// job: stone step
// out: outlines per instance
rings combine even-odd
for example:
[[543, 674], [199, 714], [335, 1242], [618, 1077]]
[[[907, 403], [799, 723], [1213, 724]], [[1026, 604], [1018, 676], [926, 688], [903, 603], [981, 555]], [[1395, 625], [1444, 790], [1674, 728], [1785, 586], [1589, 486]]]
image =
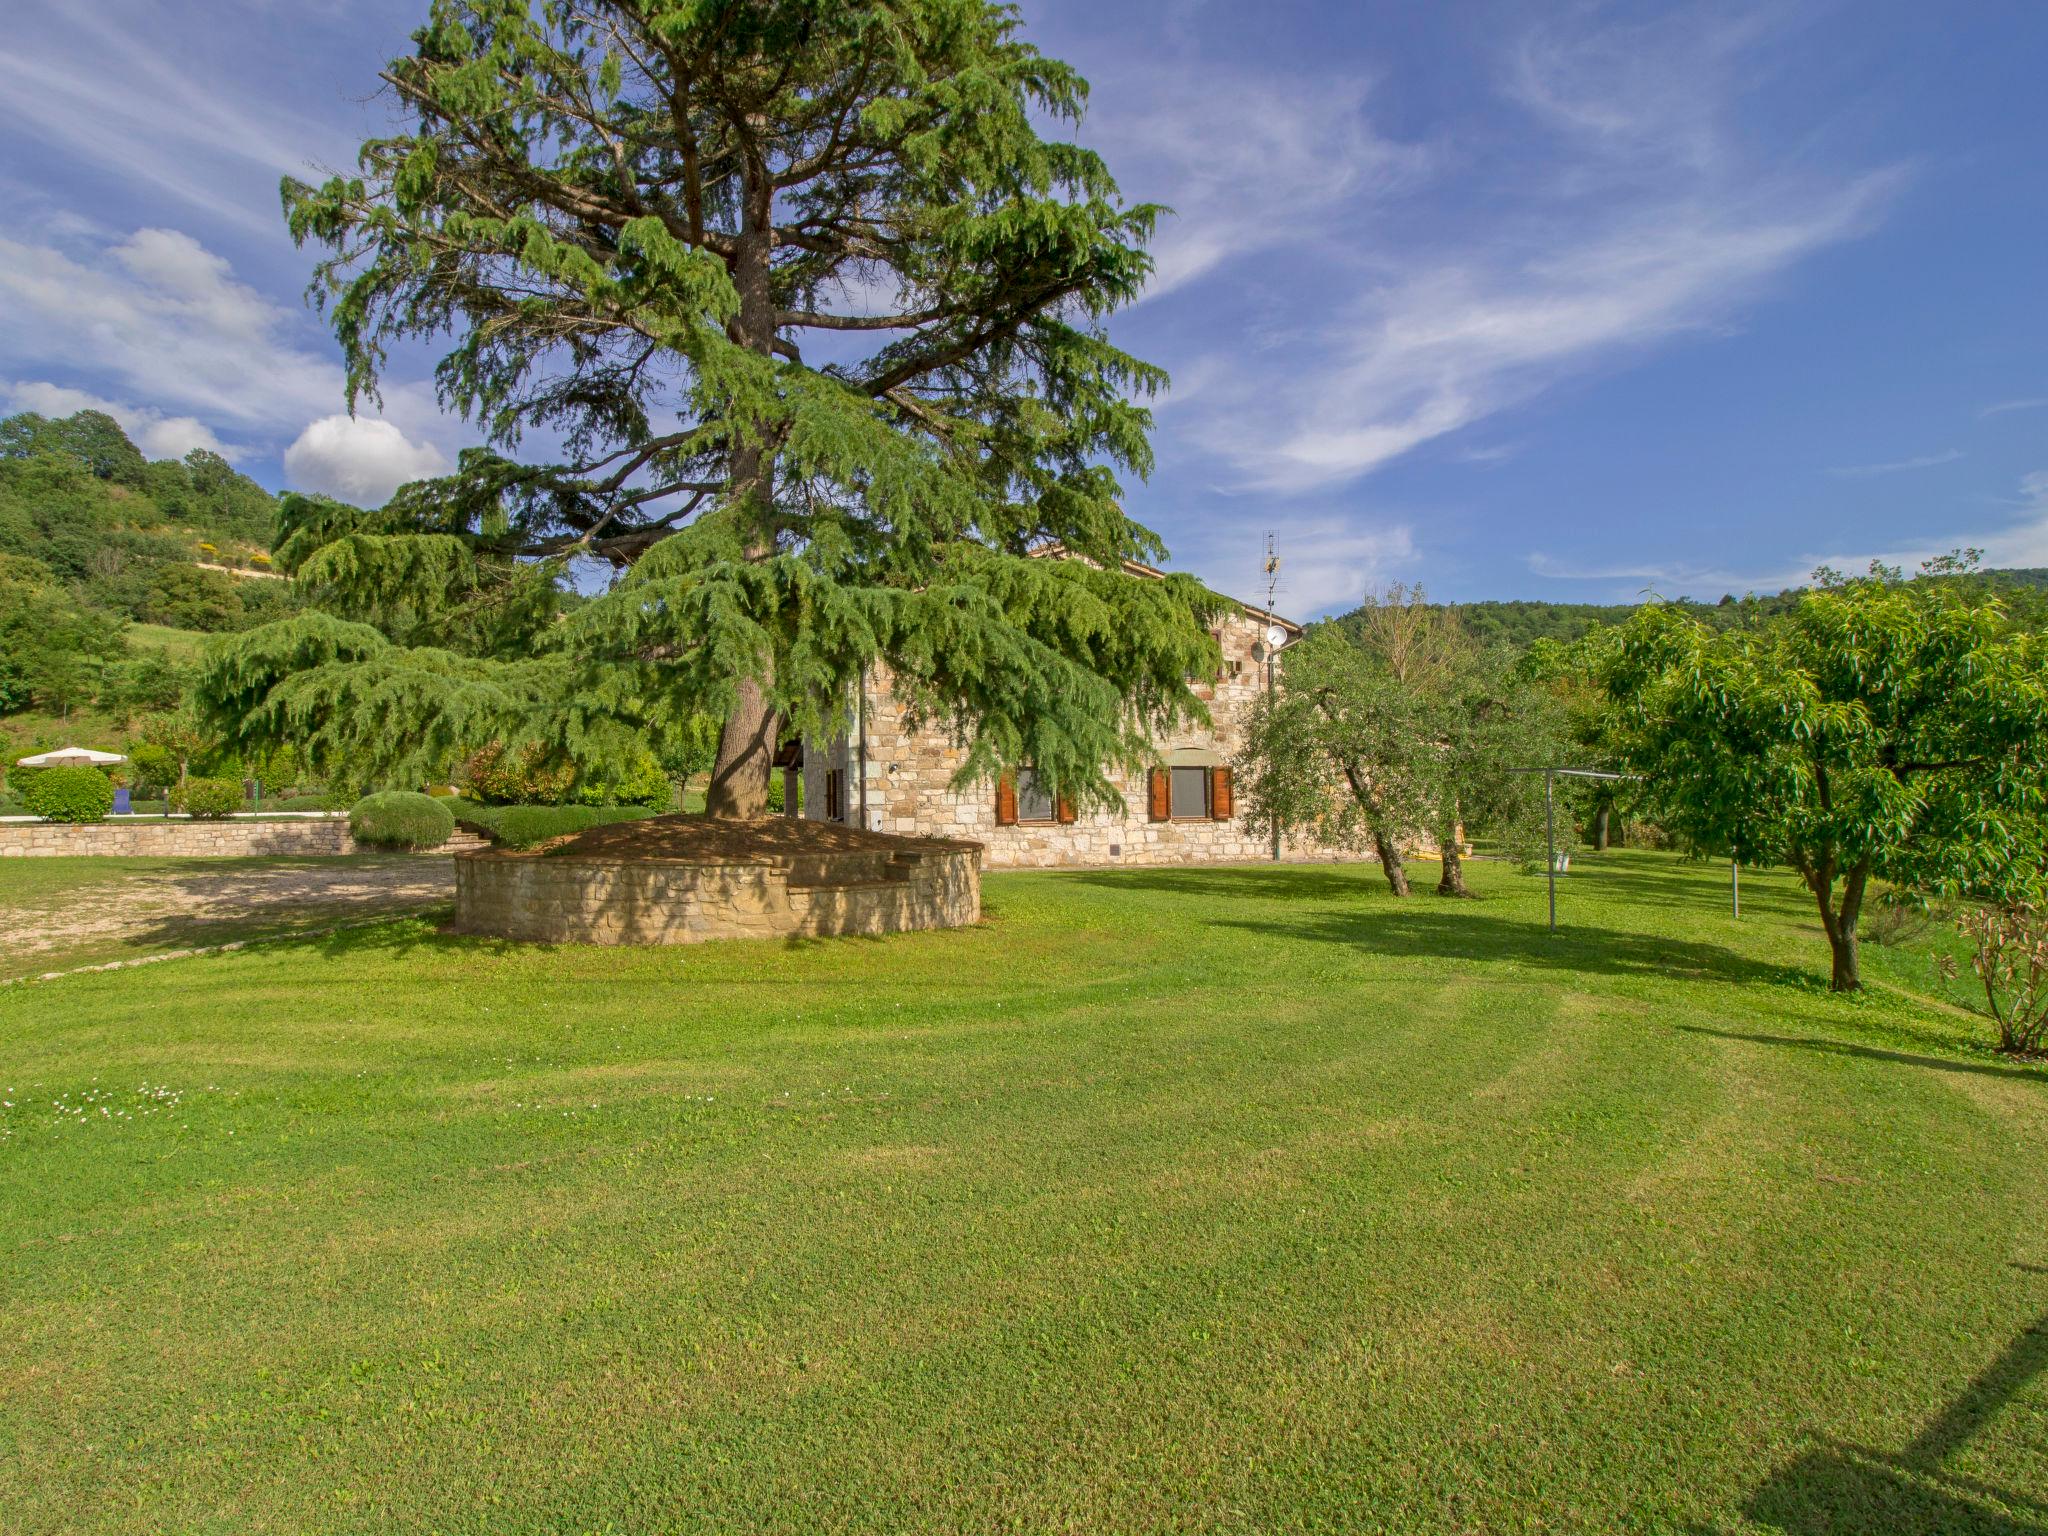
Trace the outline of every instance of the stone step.
[[459, 829], [439, 848], [430, 851], [437, 855], [449, 855], [489, 849], [492, 845], [489, 839], [467, 830]]
[[812, 893], [829, 891], [858, 890], [909, 885], [912, 873], [906, 869], [890, 868], [878, 876], [837, 879], [790, 879], [786, 885], [790, 892]]

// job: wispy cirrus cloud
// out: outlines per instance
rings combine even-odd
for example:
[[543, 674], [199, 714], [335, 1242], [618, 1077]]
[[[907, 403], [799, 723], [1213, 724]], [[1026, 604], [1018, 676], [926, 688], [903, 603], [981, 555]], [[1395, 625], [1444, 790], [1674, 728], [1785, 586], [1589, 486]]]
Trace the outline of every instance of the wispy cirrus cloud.
[[312, 157], [345, 158], [350, 148], [335, 130], [274, 99], [254, 110], [237, 105], [237, 94], [182, 68], [167, 47], [182, 35], [175, 29], [150, 29], [150, 43], [97, 6], [39, 6], [13, 18], [0, 47], [0, 117], [15, 133], [137, 186], [168, 194], [243, 230], [274, 235], [281, 233], [275, 190], [280, 174], [305, 174]]
[[1313, 295], [1324, 312], [1284, 341], [1291, 356], [1277, 388], [1270, 367], [1233, 394], [1217, 391], [1192, 423], [1193, 440], [1227, 460], [1242, 486], [1291, 496], [1348, 483], [1419, 447], [1525, 402], [1571, 375], [1624, 362], [1677, 335], [1721, 332], [1805, 258], [1874, 228], [1909, 173], [1903, 165], [1836, 174], [1753, 162], [1728, 124], [1771, 24], [1759, 13], [1705, 26], [1692, 15], [1650, 27], [1591, 27], [1574, 11], [1570, 19], [1534, 30], [1507, 52], [1500, 89], [1546, 146], [1536, 169], [1445, 157], [1433, 163], [1463, 178], [1468, 202], [1480, 212], [1464, 226], [1420, 239], [1383, 238], [1350, 262], [1331, 265]]
[[1440, 151], [1428, 144], [1400, 142], [1377, 133], [1368, 115], [1372, 81], [1278, 78], [1186, 64], [1167, 71], [1150, 69], [1110, 83], [1087, 120], [1085, 137], [1104, 151], [1127, 195], [1170, 205], [1152, 248], [1156, 266], [1144, 298], [1155, 300], [1218, 270], [1233, 260], [1331, 232], [1349, 211], [1422, 185], [1436, 166]]
[[1978, 413], [1982, 419], [2004, 414], [2040, 409], [2048, 406], [2048, 396], [2014, 399], [1998, 402], [1985, 407]]
[[1950, 449], [1945, 451], [1893, 461], [1853, 466], [1832, 467], [1828, 473], [1838, 477], [1853, 478], [1881, 476], [1939, 466], [1955, 462], [1967, 457], [1962, 449]]

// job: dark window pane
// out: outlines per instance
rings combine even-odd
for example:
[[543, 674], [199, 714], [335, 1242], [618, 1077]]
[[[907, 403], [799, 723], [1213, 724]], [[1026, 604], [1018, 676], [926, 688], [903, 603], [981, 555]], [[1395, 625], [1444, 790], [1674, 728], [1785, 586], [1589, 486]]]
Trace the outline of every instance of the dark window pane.
[[1029, 768], [1019, 770], [1016, 780], [1016, 797], [1019, 822], [1051, 822], [1056, 820], [1055, 804], [1052, 797], [1040, 783], [1035, 772]]
[[1176, 767], [1171, 770], [1171, 813], [1174, 818], [1205, 818], [1209, 815], [1208, 800], [1208, 769], [1199, 767]]

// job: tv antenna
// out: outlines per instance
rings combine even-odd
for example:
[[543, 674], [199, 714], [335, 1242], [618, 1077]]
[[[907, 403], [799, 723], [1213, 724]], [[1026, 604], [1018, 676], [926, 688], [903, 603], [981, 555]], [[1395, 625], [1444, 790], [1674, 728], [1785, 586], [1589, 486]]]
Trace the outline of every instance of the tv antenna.
[[[1281, 562], [1277, 553], [1274, 533], [1269, 530], [1266, 535], [1263, 572], [1266, 579], [1265, 628], [1262, 640], [1266, 673], [1266, 686], [1268, 709], [1272, 709], [1276, 686], [1276, 655], [1286, 637], [1274, 622], [1274, 605]], [[1271, 829], [1271, 858], [1277, 862], [1282, 858], [1282, 827], [1277, 807], [1273, 813]]]

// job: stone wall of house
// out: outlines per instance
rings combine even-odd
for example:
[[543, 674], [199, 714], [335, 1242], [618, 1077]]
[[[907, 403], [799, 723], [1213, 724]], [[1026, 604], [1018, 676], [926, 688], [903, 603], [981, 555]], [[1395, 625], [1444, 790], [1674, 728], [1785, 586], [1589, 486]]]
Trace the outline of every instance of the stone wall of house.
[[456, 931], [544, 943], [674, 944], [716, 939], [865, 935], [966, 925], [979, 921], [980, 850], [970, 847], [891, 854], [843, 854], [797, 862], [754, 861], [713, 863], [484, 852], [457, 855]]
[[[880, 676], [871, 689], [867, 726], [869, 827], [879, 832], [972, 840], [985, 846], [988, 868], [1083, 865], [1224, 863], [1271, 860], [1271, 831], [1242, 819], [1149, 821], [1147, 776], [1111, 778], [1125, 796], [1126, 813], [1083, 812], [1072, 823], [997, 825], [995, 786], [985, 783], [960, 792], [950, 787], [963, 755], [941, 731], [909, 729], [889, 693], [886, 676]], [[1199, 689], [1213, 716], [1210, 726], [1187, 728], [1159, 740], [1162, 758], [1170, 761], [1177, 748], [1209, 753], [1228, 765], [1242, 748], [1246, 713], [1265, 685], [1265, 665], [1251, 654], [1266, 628], [1262, 617], [1239, 613], [1219, 626], [1224, 670], [1214, 683]], [[1294, 861], [1356, 859], [1362, 855], [1297, 838], [1284, 841], [1281, 858]], [[808, 805], [816, 806], [818, 791], [807, 784]]]
[[135, 857], [231, 857], [255, 855], [337, 856], [357, 852], [344, 816], [281, 820], [225, 819], [112, 820], [80, 824], [28, 821], [0, 823], [0, 857], [130, 856]]

